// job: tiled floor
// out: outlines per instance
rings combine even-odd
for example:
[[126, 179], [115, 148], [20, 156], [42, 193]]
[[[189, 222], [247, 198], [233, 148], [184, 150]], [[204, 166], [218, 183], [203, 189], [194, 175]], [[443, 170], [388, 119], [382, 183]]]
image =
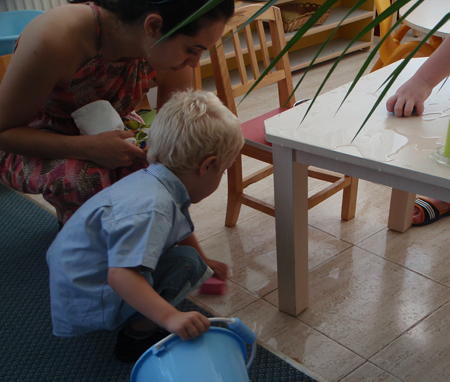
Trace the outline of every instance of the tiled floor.
[[[217, 193], [192, 208], [192, 214], [201, 244], [209, 257], [226, 262], [230, 266], [229, 289], [224, 297], [194, 295], [194, 299], [220, 316], [237, 316], [258, 334], [258, 339], [270, 347], [278, 350], [328, 381], [356, 382], [369, 381], [450, 382], [450, 320], [447, 315], [450, 311], [450, 261], [447, 257], [450, 238], [447, 233], [450, 226], [450, 219], [444, 219], [428, 227], [413, 228], [402, 234], [386, 229], [390, 194], [389, 188], [360, 180], [356, 218], [347, 222], [340, 220], [341, 193], [335, 196], [311, 210], [309, 216], [310, 258], [309, 307], [296, 318], [278, 311], [274, 218], [243, 207], [238, 224], [232, 228], [224, 227], [226, 199], [226, 180]], [[363, 59], [368, 56], [365, 51], [348, 56], [340, 65], [324, 91], [330, 90], [352, 80]], [[242, 119], [246, 120], [275, 106], [276, 98], [262, 91], [242, 103], [238, 111]], [[330, 66], [327, 62], [315, 68], [306, 78], [306, 86], [296, 92], [296, 99], [311, 98]], [[273, 200], [272, 178], [252, 187], [254, 192], [268, 200]], [[244, 168], [255, 167], [255, 161], [246, 160]], [[321, 186], [317, 181], [311, 181], [310, 189]], [[302, 73], [294, 73], [297, 80]]]
[[[449, 235], [450, 219], [446, 218], [432, 225], [420, 228], [412, 228], [401, 234], [386, 229], [390, 194], [389, 188], [364, 181], [360, 182], [356, 218], [347, 222], [340, 220], [341, 193], [335, 196], [311, 210], [309, 216], [310, 254], [309, 307], [295, 318], [277, 310], [277, 284], [274, 219], [243, 206], [238, 225], [228, 229], [224, 225], [226, 201], [226, 181], [225, 176], [219, 190], [207, 199], [192, 207], [191, 213], [196, 225], [196, 233], [208, 257], [226, 262], [230, 268], [227, 294], [223, 296], [192, 295], [194, 300], [218, 316], [237, 316], [257, 333], [259, 341], [291, 358], [327, 381], [366, 382], [445, 382], [450, 381], [450, 281]], [[351, 80], [368, 52], [359, 52], [346, 57], [324, 90], [330, 90]], [[242, 121], [266, 111], [273, 99], [269, 92], [256, 92], [238, 108]], [[311, 97], [330, 66], [329, 62], [318, 66], [307, 77], [306, 86], [297, 90], [296, 99]], [[272, 178], [268, 178], [259, 185], [253, 185], [253, 191], [268, 200], [273, 200]], [[245, 169], [259, 166], [254, 161], [245, 160]], [[322, 187], [318, 181], [311, 181], [310, 188]]]

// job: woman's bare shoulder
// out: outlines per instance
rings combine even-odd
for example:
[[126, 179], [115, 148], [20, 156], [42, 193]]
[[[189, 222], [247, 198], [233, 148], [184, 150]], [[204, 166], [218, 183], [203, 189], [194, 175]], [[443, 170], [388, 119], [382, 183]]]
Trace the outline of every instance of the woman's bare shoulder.
[[26, 49], [29, 55], [37, 50], [48, 56], [58, 60], [72, 59], [76, 62], [75, 66], [81, 65], [81, 63], [93, 57], [97, 54], [96, 49], [96, 25], [92, 9], [88, 6], [84, 4], [69, 4], [56, 7], [46, 12], [33, 20], [22, 33], [18, 48]]

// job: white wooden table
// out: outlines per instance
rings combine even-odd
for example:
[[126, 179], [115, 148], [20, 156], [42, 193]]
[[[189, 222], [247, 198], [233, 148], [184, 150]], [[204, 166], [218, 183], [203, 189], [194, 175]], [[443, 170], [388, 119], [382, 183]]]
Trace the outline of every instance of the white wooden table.
[[[422, 4], [417, 7], [412, 13], [405, 18], [404, 23], [413, 29], [425, 33], [429, 33], [445, 15], [450, 12], [450, 0], [425, 0]], [[450, 22], [447, 22], [433, 35], [444, 38], [450, 33]], [[399, 15], [404, 15], [416, 1], [412, 1], [400, 8]]]
[[411, 223], [415, 193], [450, 202], [450, 167], [436, 163], [431, 156], [435, 148], [444, 145], [450, 113], [450, 81], [436, 94], [441, 86], [437, 86], [425, 104], [424, 116], [397, 118], [386, 110], [385, 104], [388, 97], [416, 71], [427, 58], [418, 58], [410, 62], [356, 139], [349, 144], [377, 99], [379, 92], [375, 92], [399, 62], [383, 68], [360, 79], [356, 87], [336, 115], [335, 114], [349, 86], [345, 85], [319, 97], [305, 120], [300, 123], [310, 102], [298, 106], [265, 121], [266, 139], [273, 144], [274, 174], [279, 305], [280, 310], [293, 315], [298, 314], [308, 306], [308, 247], [307, 166], [311, 165], [388, 186], [393, 188], [389, 221], [389, 227], [403, 232]]

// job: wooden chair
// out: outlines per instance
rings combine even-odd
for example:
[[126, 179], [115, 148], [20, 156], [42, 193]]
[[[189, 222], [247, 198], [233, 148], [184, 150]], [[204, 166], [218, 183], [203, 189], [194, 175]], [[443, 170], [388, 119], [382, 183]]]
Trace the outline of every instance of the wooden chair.
[[[296, 99], [288, 97], [294, 92], [289, 60], [286, 54], [276, 65], [276, 70], [266, 75], [257, 88], [263, 87], [274, 83], [278, 83], [279, 108], [242, 124], [242, 128], [245, 138], [245, 144], [234, 164], [228, 171], [228, 201], [225, 225], [229, 227], [236, 225], [242, 204], [246, 205], [264, 213], [274, 216], [275, 212], [274, 206], [247, 194], [243, 192], [246, 187], [268, 176], [273, 173], [271, 144], [265, 141], [264, 120], [281, 112], [286, 104], [287, 108], [293, 107]], [[280, 9], [273, 6], [255, 20], [255, 30], [246, 25], [242, 33], [232, 35], [232, 37], [240, 83], [232, 85], [230, 77], [230, 69], [221, 39], [210, 49], [210, 53], [218, 96], [222, 101], [233, 113], [237, 115], [235, 98], [246, 93], [260, 75], [257, 57], [261, 53], [263, 63], [266, 68], [270, 64], [270, 58], [266, 34], [270, 33], [273, 56], [277, 55], [285, 45], [285, 38]], [[313, 207], [339, 191], [344, 190], [341, 218], [349, 221], [355, 214], [358, 179], [321, 170], [309, 169], [309, 176], [332, 183], [328, 187], [309, 198], [309, 208]], [[226, 26], [222, 40], [226, 39], [226, 35], [234, 31], [254, 14], [262, 6], [257, 4], [242, 7], [236, 10], [235, 15]], [[245, 155], [267, 163], [270, 165], [243, 179], [241, 155]], [[245, 62], [249, 62], [254, 79], [249, 79]], [[241, 45], [240, 36], [245, 37], [246, 46]], [[269, 26], [270, 32], [266, 31], [265, 24]], [[260, 40], [255, 43], [254, 39]]]
[[12, 54], [7, 54], [9, 55], [4, 55], [0, 56], [0, 83], [1, 83], [6, 72], [6, 70], [11, 60], [12, 56]]
[[[379, 50], [380, 57], [374, 66], [371, 71], [372, 72], [399, 60], [404, 58], [416, 48], [420, 41], [412, 41], [401, 43], [401, 42], [405, 35], [411, 28], [406, 25], [402, 25], [393, 36], [389, 35]], [[439, 45], [442, 39], [433, 36], [430, 40], [430, 44], [425, 43], [415, 55], [414, 57], [429, 57]], [[380, 24], [380, 39], [387, 35], [392, 25], [392, 16], [383, 20]], [[375, 0], [376, 9], [379, 15], [391, 5], [390, 0]]]

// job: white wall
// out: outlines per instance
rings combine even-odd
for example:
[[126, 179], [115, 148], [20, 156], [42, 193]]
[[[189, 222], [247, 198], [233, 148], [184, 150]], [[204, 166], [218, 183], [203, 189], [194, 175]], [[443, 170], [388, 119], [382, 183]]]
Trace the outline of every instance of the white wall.
[[0, 12], [5, 11], [24, 10], [29, 9], [44, 10], [44, 11], [62, 4], [67, 4], [67, 0], [0, 0]]

